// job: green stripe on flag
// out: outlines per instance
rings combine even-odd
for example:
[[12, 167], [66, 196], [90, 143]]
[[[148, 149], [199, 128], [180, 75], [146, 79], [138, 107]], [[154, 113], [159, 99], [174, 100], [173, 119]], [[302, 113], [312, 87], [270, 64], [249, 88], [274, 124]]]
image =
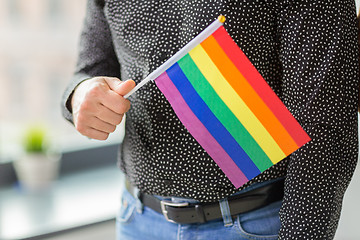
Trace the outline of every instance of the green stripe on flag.
[[194, 88], [213, 113], [234, 138], [247, 154], [258, 168], [262, 172], [271, 167], [273, 163], [258, 144], [230, 110], [208, 82], [189, 55], [188, 54], [178, 61], [180, 67]]

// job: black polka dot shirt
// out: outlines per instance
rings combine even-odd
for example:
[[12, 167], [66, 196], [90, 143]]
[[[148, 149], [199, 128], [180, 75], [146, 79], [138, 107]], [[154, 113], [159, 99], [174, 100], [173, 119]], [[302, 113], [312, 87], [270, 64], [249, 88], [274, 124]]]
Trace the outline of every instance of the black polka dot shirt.
[[215, 163], [188, 132], [176, 116], [165, 98], [152, 81], [130, 97], [131, 107], [126, 117], [126, 132], [124, 140], [119, 149], [119, 166], [133, 184], [146, 193], [168, 196], [180, 196], [206, 202], [216, 201], [240, 190], [252, 183], [285, 177], [285, 195], [280, 213], [282, 225], [279, 235], [279, 239], [331, 239], [334, 235], [340, 214], [343, 196], [356, 166], [358, 150], [357, 134], [358, 57], [355, 3], [349, 0], [312, 1], [298, 0], [261, 0], [217, 1], [195, 0], [188, 1], [170, 0], [161, 1], [151, 0], [138, 1], [132, 0], [107, 0], [103, 1], [89, 0], [81, 40], [76, 74], [64, 95], [63, 114], [71, 122], [72, 116], [66, 105], [75, 86], [85, 79], [95, 76], [115, 76], [123, 80], [132, 79], [138, 83], [200, 32], [221, 14], [226, 16], [225, 28], [313, 140], [287, 158], [269, 169], [239, 189], [235, 188]]

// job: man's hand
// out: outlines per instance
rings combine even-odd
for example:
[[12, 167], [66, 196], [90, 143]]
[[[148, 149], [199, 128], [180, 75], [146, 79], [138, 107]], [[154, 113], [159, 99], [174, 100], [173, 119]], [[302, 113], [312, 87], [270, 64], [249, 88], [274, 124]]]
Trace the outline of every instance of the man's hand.
[[122, 121], [123, 115], [130, 109], [130, 101], [124, 98], [123, 96], [136, 86], [134, 80], [128, 80], [123, 82], [117, 78], [105, 77], [95, 77], [81, 83], [75, 90], [71, 100], [73, 119], [76, 128], [81, 134], [93, 139], [104, 140], [108, 138], [109, 134], [115, 131], [116, 127]]

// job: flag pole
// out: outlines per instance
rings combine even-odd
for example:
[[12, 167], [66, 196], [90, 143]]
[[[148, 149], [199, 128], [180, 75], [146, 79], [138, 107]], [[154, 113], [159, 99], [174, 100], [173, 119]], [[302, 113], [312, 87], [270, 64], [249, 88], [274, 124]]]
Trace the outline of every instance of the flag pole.
[[155, 80], [158, 77], [169, 68], [183, 57], [191, 50], [197, 45], [199, 44], [214, 33], [220, 26], [222, 26], [225, 21], [226, 18], [222, 15], [220, 15], [216, 20], [205, 29], [198, 35], [187, 44], [174, 55], [166, 61], [159, 67], [151, 73], [144, 79], [134, 88], [128, 93], [124, 96], [124, 98], [128, 98], [129, 96], [135, 92], [144, 85], [151, 80]]

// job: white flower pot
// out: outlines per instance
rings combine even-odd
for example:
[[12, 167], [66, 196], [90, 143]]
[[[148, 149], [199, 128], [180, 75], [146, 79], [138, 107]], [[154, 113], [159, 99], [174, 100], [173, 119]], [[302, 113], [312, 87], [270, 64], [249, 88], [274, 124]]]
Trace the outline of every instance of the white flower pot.
[[60, 165], [60, 155], [49, 155], [32, 153], [24, 155], [20, 160], [14, 161], [14, 165], [18, 178], [20, 184], [27, 190], [32, 191], [36, 191], [45, 189], [49, 187], [58, 177]]

